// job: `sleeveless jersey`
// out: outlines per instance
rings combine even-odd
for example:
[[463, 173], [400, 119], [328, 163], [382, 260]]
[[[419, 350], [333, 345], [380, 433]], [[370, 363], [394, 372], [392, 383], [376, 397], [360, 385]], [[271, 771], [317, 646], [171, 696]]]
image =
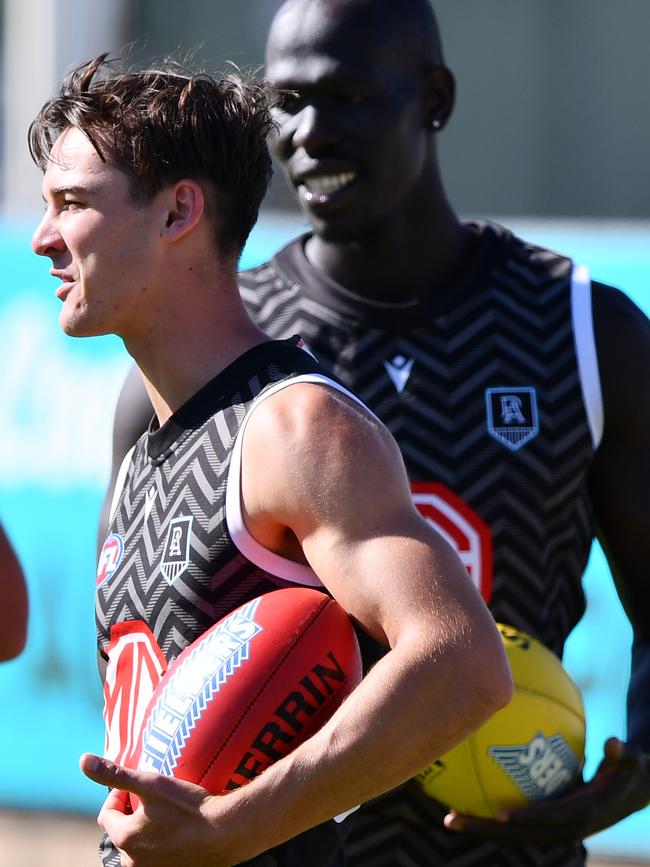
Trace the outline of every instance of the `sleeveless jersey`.
[[[584, 269], [575, 268], [568, 258], [526, 243], [494, 223], [470, 224], [479, 237], [476, 255], [454, 282], [429, 298], [407, 303], [380, 303], [351, 293], [311, 267], [304, 253], [305, 237], [292, 241], [269, 262], [240, 274], [240, 290], [254, 319], [274, 337], [299, 332], [321, 363], [372, 409], [389, 428], [401, 448], [418, 508], [456, 548], [496, 619], [529, 632], [561, 656], [566, 637], [585, 611], [581, 580], [594, 534], [587, 476], [602, 430], [602, 409], [591, 318], [590, 282]], [[470, 867], [571, 867], [585, 863], [582, 846], [547, 849], [500, 847], [432, 826], [433, 805], [408, 786], [362, 808], [354, 822], [347, 854], [351, 867], [403, 867], [442, 865]]]
[[[132, 761], [138, 750], [138, 734], [149, 698], [168, 664], [189, 644], [234, 608], [268, 591], [292, 584], [320, 584], [311, 569], [255, 547], [241, 520], [240, 489], [241, 433], [253, 406], [277, 389], [299, 381], [315, 381], [341, 387], [323, 375], [316, 361], [295, 339], [262, 343], [245, 353], [190, 399], [163, 426], [145, 433], [126, 457], [117, 483], [109, 532], [100, 555], [97, 578], [96, 617], [100, 669], [104, 675], [106, 756], [120, 763]], [[340, 854], [342, 827], [331, 821], [248, 863], [261, 867], [301, 867], [306, 863], [331, 867], [343, 863]], [[100, 846], [104, 865], [119, 867], [120, 855], [107, 837]]]

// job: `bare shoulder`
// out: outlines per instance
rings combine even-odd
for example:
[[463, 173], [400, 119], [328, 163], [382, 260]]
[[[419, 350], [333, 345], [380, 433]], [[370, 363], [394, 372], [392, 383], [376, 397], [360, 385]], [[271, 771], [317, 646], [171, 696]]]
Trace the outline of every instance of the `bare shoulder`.
[[648, 601], [647, 561], [650, 554], [650, 537], [647, 532], [648, 494], [650, 487], [650, 462], [648, 458], [648, 442], [650, 438], [650, 324], [646, 316], [623, 292], [601, 284], [593, 284], [594, 325], [604, 409], [604, 425], [603, 436], [589, 473], [589, 486], [600, 540], [606, 552], [619, 593], [637, 635], [646, 630], [650, 617]]
[[397, 500], [409, 499], [408, 486], [400, 452], [392, 436], [379, 420], [355, 400], [333, 387], [311, 383], [296, 383], [280, 390], [263, 401], [252, 413], [244, 438], [244, 451], [249, 483], [245, 484], [247, 503], [252, 507], [254, 503], [277, 512], [283, 500], [291, 505], [293, 512], [297, 508], [308, 509], [313, 516], [328, 517], [330, 509], [342, 510], [344, 501], [350, 509], [371, 491], [381, 500], [380, 492], [390, 489]]
[[593, 286], [593, 305], [594, 327], [600, 374], [607, 419], [610, 424], [615, 424], [617, 420], [624, 421], [630, 412], [637, 415], [643, 405], [647, 405], [650, 393], [650, 321], [640, 308], [622, 290], [597, 282]]
[[601, 329], [614, 332], [620, 329], [648, 329], [648, 318], [639, 306], [635, 304], [627, 293], [605, 283], [594, 281], [592, 285], [594, 315], [598, 326], [599, 320]]
[[595, 281], [592, 285], [593, 297], [593, 309], [595, 333], [599, 356], [603, 355], [608, 360], [615, 359], [621, 362], [632, 360], [631, 349], [650, 353], [650, 320], [624, 291]]
[[369, 445], [372, 450], [387, 448], [393, 458], [397, 448], [392, 437], [383, 424], [363, 405], [339, 389], [325, 384], [300, 382], [283, 388], [261, 403], [251, 417], [248, 436], [251, 440], [263, 437], [267, 444], [271, 439], [281, 452], [308, 454], [315, 453], [343, 459], [352, 455], [360, 456]]

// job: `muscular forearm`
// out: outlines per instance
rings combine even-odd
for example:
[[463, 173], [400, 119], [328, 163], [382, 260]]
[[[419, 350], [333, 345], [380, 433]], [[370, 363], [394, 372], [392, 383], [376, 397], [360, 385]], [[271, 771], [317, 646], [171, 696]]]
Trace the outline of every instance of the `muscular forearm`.
[[231, 853], [237, 860], [246, 859], [395, 786], [414, 775], [423, 766], [455, 745], [509, 698], [510, 678], [501, 658], [501, 648], [483, 639], [473, 646], [440, 648], [415, 636], [382, 658], [330, 721], [319, 733], [266, 771], [262, 776], [238, 792], [213, 802], [216, 821], [223, 828], [223, 809], [227, 809], [232, 819], [227, 823], [234, 848]]

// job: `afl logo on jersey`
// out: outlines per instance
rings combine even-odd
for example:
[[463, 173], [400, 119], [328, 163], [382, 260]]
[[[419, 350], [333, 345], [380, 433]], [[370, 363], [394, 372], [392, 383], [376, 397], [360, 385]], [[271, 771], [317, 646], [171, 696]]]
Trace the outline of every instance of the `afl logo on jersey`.
[[164, 546], [161, 565], [161, 571], [165, 579], [171, 585], [177, 577], [185, 571], [189, 564], [191, 529], [193, 520], [192, 516], [174, 518], [170, 523]]
[[485, 392], [487, 423], [487, 428], [490, 435], [511, 450], [515, 451], [534, 438], [539, 433], [539, 427], [536, 394], [534, 387], [515, 387], [513, 388], [488, 388]]
[[99, 558], [96, 579], [96, 588], [101, 587], [104, 583], [110, 579], [117, 569], [122, 558], [124, 547], [124, 543], [122, 537], [117, 534], [111, 534], [106, 539], [101, 550]]
[[491, 600], [492, 586], [493, 560], [492, 537], [489, 526], [467, 503], [442, 484], [433, 482], [414, 482], [411, 486], [413, 501], [420, 513], [444, 538], [455, 549], [486, 603]]

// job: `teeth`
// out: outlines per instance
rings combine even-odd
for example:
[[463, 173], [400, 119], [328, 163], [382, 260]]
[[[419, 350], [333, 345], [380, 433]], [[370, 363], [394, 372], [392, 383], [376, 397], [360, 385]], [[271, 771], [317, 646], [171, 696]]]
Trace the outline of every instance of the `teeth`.
[[313, 177], [307, 179], [302, 183], [306, 189], [310, 194], [320, 196], [329, 195], [338, 191], [355, 179], [356, 175], [352, 172], [339, 173], [339, 174], [323, 176]]

